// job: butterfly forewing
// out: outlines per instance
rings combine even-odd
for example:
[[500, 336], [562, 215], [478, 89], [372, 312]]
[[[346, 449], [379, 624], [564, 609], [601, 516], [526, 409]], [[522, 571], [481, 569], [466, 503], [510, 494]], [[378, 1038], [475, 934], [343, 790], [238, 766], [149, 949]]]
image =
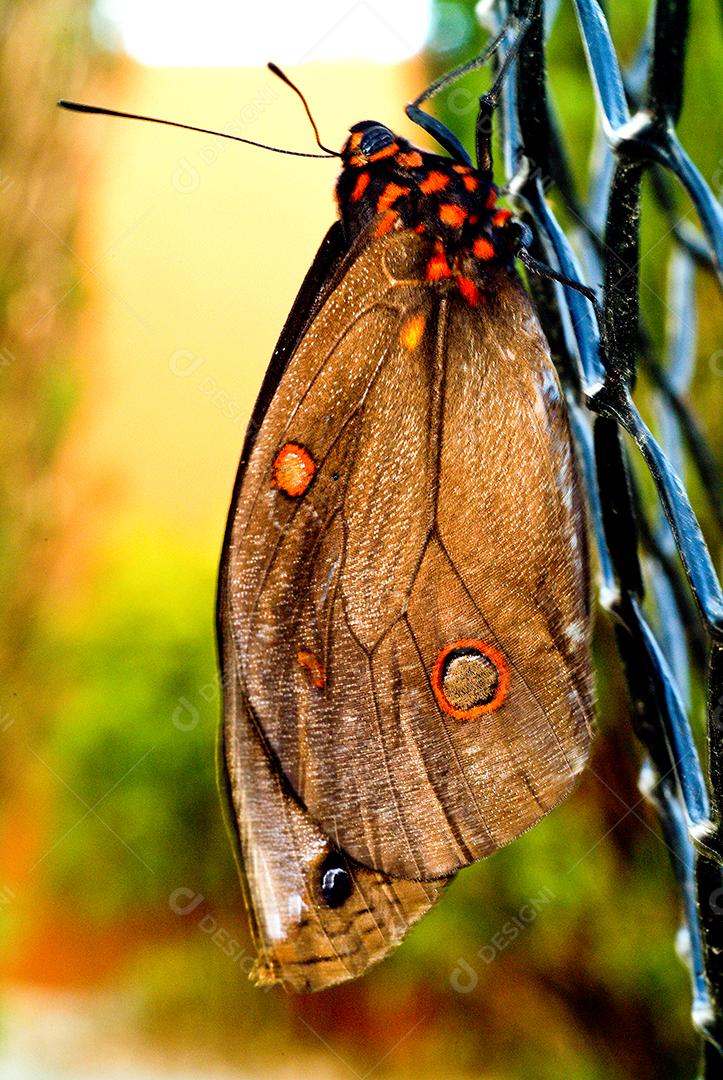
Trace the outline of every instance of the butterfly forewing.
[[228, 642], [238, 673], [240, 699], [247, 703], [291, 791], [323, 834], [368, 869], [403, 879], [437, 880], [520, 835], [565, 796], [583, 766], [589, 746], [591, 697], [587, 638], [589, 622], [584, 529], [563, 402], [549, 353], [527, 299], [512, 274], [500, 274], [492, 303], [473, 318], [459, 293], [424, 278], [428, 246], [422, 238], [396, 233], [370, 241], [366, 237], [296, 348], [258, 433], [233, 513], [228, 564]]

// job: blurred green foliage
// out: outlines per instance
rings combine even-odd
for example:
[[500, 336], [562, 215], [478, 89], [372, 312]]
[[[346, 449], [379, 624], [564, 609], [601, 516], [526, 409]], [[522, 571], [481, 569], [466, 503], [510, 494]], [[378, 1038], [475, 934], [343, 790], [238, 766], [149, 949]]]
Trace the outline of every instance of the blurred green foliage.
[[[94, 610], [75, 614], [56, 643], [55, 660], [61, 665], [68, 690], [44, 750], [58, 775], [67, 783], [57, 827], [66, 834], [59, 857], [48, 868], [58, 896], [68, 895], [83, 916], [101, 922], [167, 908], [169, 893], [178, 886], [208, 889], [215, 897], [231, 894], [233, 868], [215, 795], [214, 739], [219, 710], [211, 599], [215, 588], [215, 567], [170, 539], [139, 534], [117, 546], [92, 589]], [[75, 824], [89, 806], [94, 811]], [[77, 888], [79, 877], [86, 877], [82, 891]]]
[[[221, 820], [214, 778], [214, 741], [219, 709], [213, 630], [215, 552], [197, 552], [148, 523], [112, 545], [73, 608], [42, 611], [35, 648], [35, 666], [53, 689], [33, 746], [43, 765], [50, 800], [48, 854], [36, 870], [50, 901], [79, 928], [78, 947], [112, 930], [122, 945], [108, 978], [135, 1001], [137, 1025], [158, 1038], [263, 1067], [290, 1067], [292, 1075], [312, 1075], [312, 1063], [388, 1078], [422, 1076], [599, 1080], [689, 1078], [695, 1074], [695, 1041], [689, 1029], [687, 974], [673, 952], [679, 914], [666, 850], [636, 788], [637, 762], [609, 629], [601, 625], [597, 641], [598, 693], [603, 734], [579, 794], [513, 846], [460, 874], [446, 896], [392, 957], [356, 984], [302, 1000], [252, 989], [245, 976], [251, 952], [235, 871]], [[577, 178], [584, 178], [594, 109], [574, 19], [566, 5], [551, 40], [550, 75]], [[694, 13], [682, 134], [706, 177], [718, 166], [713, 143], [716, 17], [713, 3], [700, 3]], [[438, 0], [437, 50], [430, 49], [431, 76], [476, 52], [482, 41], [469, 4]], [[647, 198], [643, 242], [650, 285], [642, 300], [652, 326], [661, 332], [666, 223]], [[56, 443], [76, 391], [72, 372], [50, 373], [44, 461]], [[611, 4], [615, 36], [622, 56], [631, 59], [645, 15], [642, 5]], [[443, 100], [440, 111], [469, 140], [475, 109]], [[711, 369], [703, 362], [695, 387], [705, 419], [711, 420]], [[172, 898], [180, 888], [201, 900], [187, 915], [175, 912]], [[712, 329], [703, 319], [700, 348], [712, 350]]]

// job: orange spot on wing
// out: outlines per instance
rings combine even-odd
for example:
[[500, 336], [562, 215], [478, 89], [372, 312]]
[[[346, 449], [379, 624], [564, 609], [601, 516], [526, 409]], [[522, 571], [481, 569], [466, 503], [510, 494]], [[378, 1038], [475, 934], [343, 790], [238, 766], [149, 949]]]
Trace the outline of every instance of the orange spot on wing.
[[[442, 649], [435, 662], [430, 678], [432, 689], [438, 704], [444, 713], [460, 720], [469, 720], [497, 710], [503, 703], [508, 695], [511, 675], [507, 659], [499, 649], [485, 642], [475, 639], [463, 639], [449, 644]], [[445, 672], [445, 661], [454, 650], [468, 650], [481, 654], [491, 661], [497, 671], [498, 681], [492, 698], [489, 702], [466, 709], [456, 708], [446, 697], [443, 683]]]
[[389, 182], [379, 197], [377, 204], [377, 209], [379, 212], [387, 210], [397, 199], [409, 193], [410, 188], [398, 185], [395, 183]]
[[420, 190], [425, 194], [431, 194], [443, 190], [448, 186], [450, 179], [448, 175], [439, 171], [433, 170], [419, 183]]
[[504, 209], [500, 209], [492, 216], [492, 224], [496, 227], [504, 226], [508, 220], [512, 217], [511, 211]]
[[473, 253], [478, 259], [487, 260], [494, 258], [495, 254], [494, 244], [485, 237], [478, 237], [473, 244]]
[[382, 236], [388, 234], [392, 229], [399, 216], [397, 212], [391, 209], [389, 209], [381, 216], [376, 226], [375, 231], [375, 236]]
[[418, 168], [422, 166], [423, 162], [421, 154], [416, 151], [412, 151], [408, 152], [399, 152], [396, 159], [401, 166], [408, 168]]
[[479, 182], [476, 177], [470, 174], [465, 174], [463, 177], [463, 181], [464, 187], [471, 192], [476, 191], [479, 185]]
[[417, 313], [409, 318], [404, 324], [400, 332], [400, 340], [403, 347], [412, 352], [418, 345], [421, 340], [424, 333], [426, 322], [425, 316], [421, 313]]
[[453, 227], [461, 227], [467, 217], [467, 212], [463, 207], [450, 203], [444, 203], [439, 206], [438, 216], [443, 223]]
[[283, 491], [291, 497], [298, 497], [305, 492], [312, 480], [316, 470], [316, 466], [309, 452], [301, 445], [294, 443], [287, 443], [281, 448], [274, 461], [272, 469], [273, 486]]
[[313, 686], [319, 689], [324, 689], [326, 682], [326, 672], [323, 666], [317, 657], [312, 652], [301, 650], [297, 652], [297, 662], [303, 667], [307, 669], [310, 674]]
[[413, 232], [423, 235], [426, 231], [426, 226], [422, 223], [418, 223], [414, 228]]
[[370, 178], [369, 173], [365, 172], [359, 175], [349, 199], [353, 202], [358, 202], [362, 197], [370, 182]]
[[368, 160], [371, 162], [375, 162], [397, 154], [399, 150], [399, 146], [395, 141], [379, 150], [374, 154], [369, 156]]
[[471, 171], [469, 166], [462, 164], [453, 164], [452, 169], [456, 172], [462, 174], [466, 174]]
[[475, 282], [463, 275], [457, 275], [457, 284], [460, 292], [470, 305], [476, 306], [480, 300], [479, 290]]
[[496, 188], [492, 187], [486, 199], [485, 203], [486, 209], [492, 209], [495, 207], [497, 199], [497, 193]]

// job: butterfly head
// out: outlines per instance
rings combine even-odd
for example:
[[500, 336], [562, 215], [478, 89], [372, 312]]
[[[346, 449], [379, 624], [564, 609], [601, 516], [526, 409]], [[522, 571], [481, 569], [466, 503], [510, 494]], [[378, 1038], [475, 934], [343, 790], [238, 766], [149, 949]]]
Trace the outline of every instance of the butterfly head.
[[408, 146], [405, 140], [398, 137], [391, 129], [376, 121], [367, 120], [356, 124], [350, 129], [350, 134], [342, 150], [343, 164], [358, 168], [377, 161], [381, 161], [393, 156], [404, 146]]

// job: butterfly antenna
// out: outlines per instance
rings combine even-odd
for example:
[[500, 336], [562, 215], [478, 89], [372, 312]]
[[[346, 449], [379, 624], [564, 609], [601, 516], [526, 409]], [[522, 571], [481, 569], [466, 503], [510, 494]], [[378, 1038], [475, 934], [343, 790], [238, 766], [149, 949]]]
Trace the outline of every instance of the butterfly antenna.
[[321, 141], [319, 131], [307, 101], [303, 93], [279, 67], [274, 62], [269, 62], [267, 66], [271, 72], [292, 89], [301, 101], [303, 105], [308, 118], [312, 127], [317, 145], [328, 154], [337, 157], [343, 156], [338, 152], [332, 150], [324, 145]]
[[169, 126], [224, 138], [273, 152], [290, 156], [319, 159], [339, 156], [338, 154], [323, 147], [317, 138], [320, 148], [326, 151], [322, 154], [290, 150], [248, 139], [229, 133], [164, 119], [131, 113], [104, 107], [85, 104], [62, 99], [57, 102], [58, 106], [71, 111], [137, 120]]
[[[485, 65], [497, 51], [505, 40], [514, 25], [515, 18], [511, 16], [492, 41], [487, 44], [482, 53], [437, 78], [412, 102], [412, 106], [418, 106], [463, 76]], [[539, 0], [532, 0], [525, 16], [519, 19], [517, 36], [513, 41], [488, 96], [497, 96], [509, 68], [516, 58], [526, 34], [533, 20]]]

